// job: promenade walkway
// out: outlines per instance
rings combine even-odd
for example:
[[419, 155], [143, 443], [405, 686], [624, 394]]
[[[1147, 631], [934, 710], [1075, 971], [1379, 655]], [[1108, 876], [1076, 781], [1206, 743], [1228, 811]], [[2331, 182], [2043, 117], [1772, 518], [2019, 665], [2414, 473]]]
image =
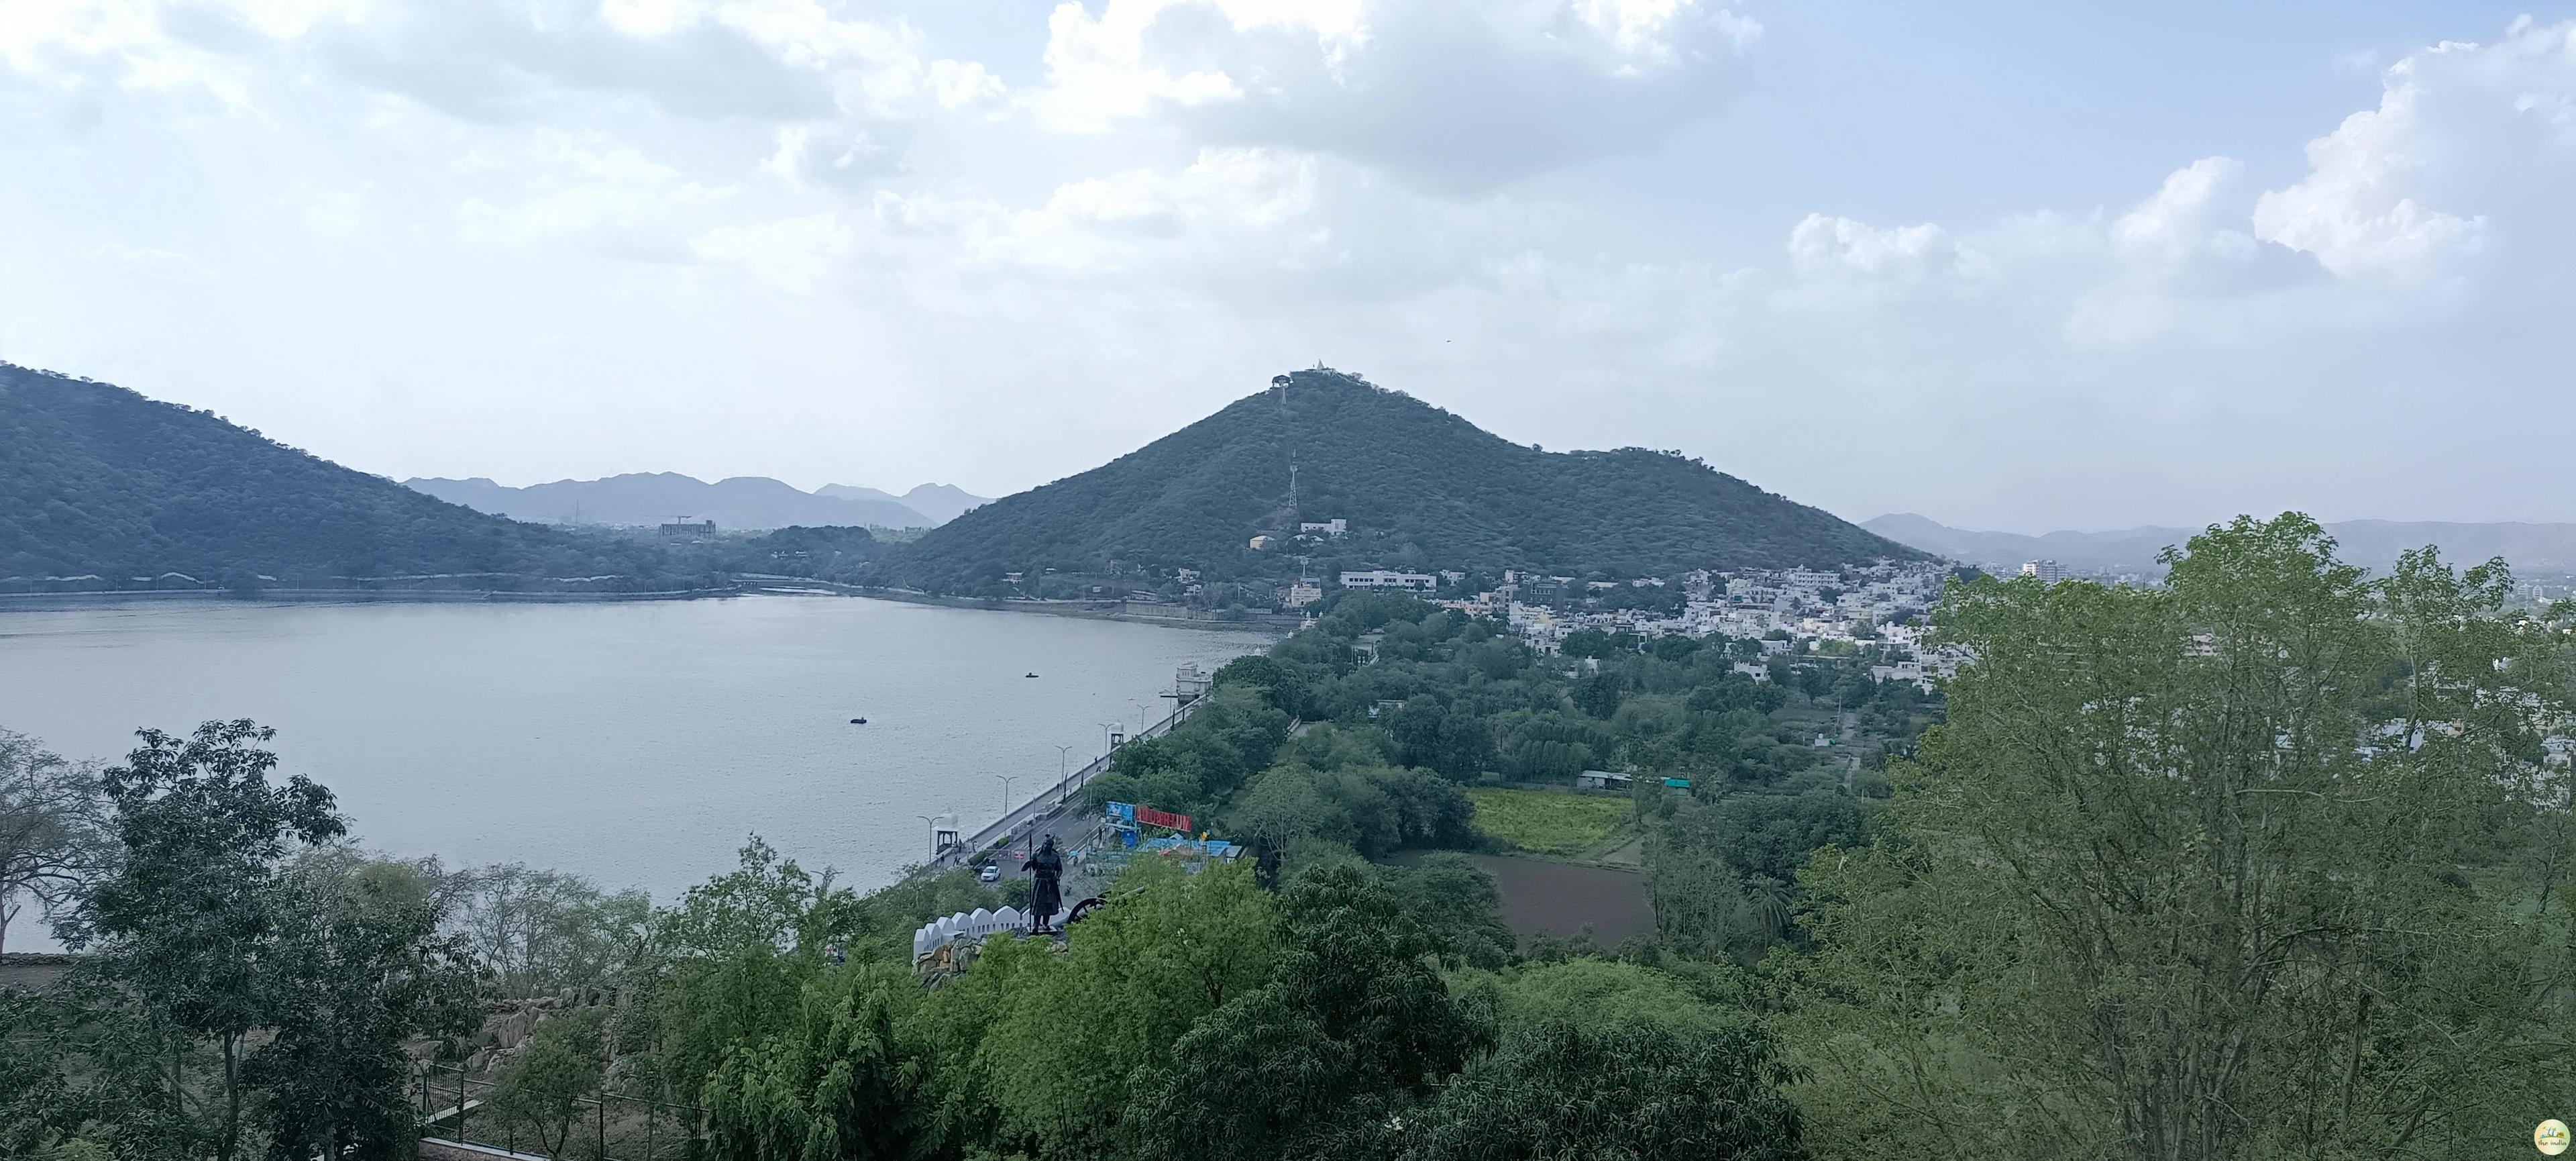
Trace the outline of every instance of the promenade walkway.
[[[1089, 832], [1093, 820], [1078, 818], [1080, 811], [1072, 809], [1080, 789], [1096, 776], [1109, 770], [1112, 755], [1106, 754], [1070, 774], [1057, 783], [1046, 786], [990, 824], [964, 836], [960, 844], [941, 853], [930, 865], [942, 869], [968, 865], [981, 853], [1016, 836], [1034, 842], [1038, 835], [1054, 832], [1061, 847]], [[1194, 700], [1128, 737], [1129, 742], [1163, 736], [1193, 712], [1200, 702]], [[1017, 872], [1015, 864], [1005, 870]]]

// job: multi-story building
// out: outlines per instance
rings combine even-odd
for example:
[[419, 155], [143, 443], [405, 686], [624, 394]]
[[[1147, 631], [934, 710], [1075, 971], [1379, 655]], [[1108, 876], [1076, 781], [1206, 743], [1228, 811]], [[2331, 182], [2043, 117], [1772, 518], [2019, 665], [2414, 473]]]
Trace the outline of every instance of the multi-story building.
[[1411, 573], [1389, 570], [1342, 571], [1339, 578], [1342, 587], [1354, 589], [1393, 589], [1406, 591], [1427, 592], [1437, 587], [1437, 577], [1431, 574]]

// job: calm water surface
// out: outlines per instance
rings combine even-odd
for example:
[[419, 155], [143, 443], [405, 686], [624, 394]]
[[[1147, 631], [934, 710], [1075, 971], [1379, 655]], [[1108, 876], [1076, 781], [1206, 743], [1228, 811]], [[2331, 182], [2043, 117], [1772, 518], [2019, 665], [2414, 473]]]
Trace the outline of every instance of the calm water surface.
[[864, 887], [927, 853], [926, 815], [956, 811], [970, 830], [999, 813], [1006, 774], [1015, 800], [1054, 780], [1065, 744], [1075, 765], [1102, 751], [1104, 724], [1168, 712], [1167, 690], [1179, 663], [1215, 664], [1266, 645], [1267, 636], [844, 598], [784, 597], [588, 605], [178, 605], [0, 613], [0, 722], [68, 756], [119, 758], [141, 725], [182, 732], [207, 719], [247, 717], [277, 728], [282, 773], [306, 773], [332, 788], [364, 845], [403, 856], [438, 855], [452, 864], [518, 860], [648, 889], [660, 900], [727, 867], [750, 832], [810, 865], [831, 863]]

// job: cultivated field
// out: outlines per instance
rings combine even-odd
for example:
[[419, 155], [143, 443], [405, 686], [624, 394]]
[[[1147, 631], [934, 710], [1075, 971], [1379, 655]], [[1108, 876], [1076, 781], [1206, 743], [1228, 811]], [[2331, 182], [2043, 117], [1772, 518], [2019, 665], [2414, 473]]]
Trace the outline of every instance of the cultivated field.
[[1627, 799], [1499, 788], [1480, 788], [1467, 791], [1474, 806], [1473, 824], [1479, 831], [1526, 851], [1560, 857], [1597, 859], [1628, 843], [1634, 835], [1634, 807]]

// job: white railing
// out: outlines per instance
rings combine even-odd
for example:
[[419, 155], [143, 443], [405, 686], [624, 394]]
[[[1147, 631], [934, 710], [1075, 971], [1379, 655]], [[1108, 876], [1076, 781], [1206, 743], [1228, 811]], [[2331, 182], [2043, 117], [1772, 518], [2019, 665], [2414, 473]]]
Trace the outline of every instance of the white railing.
[[961, 912], [924, 924], [917, 930], [913, 940], [913, 950], [916, 961], [945, 945], [961, 940], [976, 942], [996, 933], [1024, 934], [1030, 929], [1030, 919], [1016, 909], [1007, 906], [997, 911], [979, 908], [971, 913]]

